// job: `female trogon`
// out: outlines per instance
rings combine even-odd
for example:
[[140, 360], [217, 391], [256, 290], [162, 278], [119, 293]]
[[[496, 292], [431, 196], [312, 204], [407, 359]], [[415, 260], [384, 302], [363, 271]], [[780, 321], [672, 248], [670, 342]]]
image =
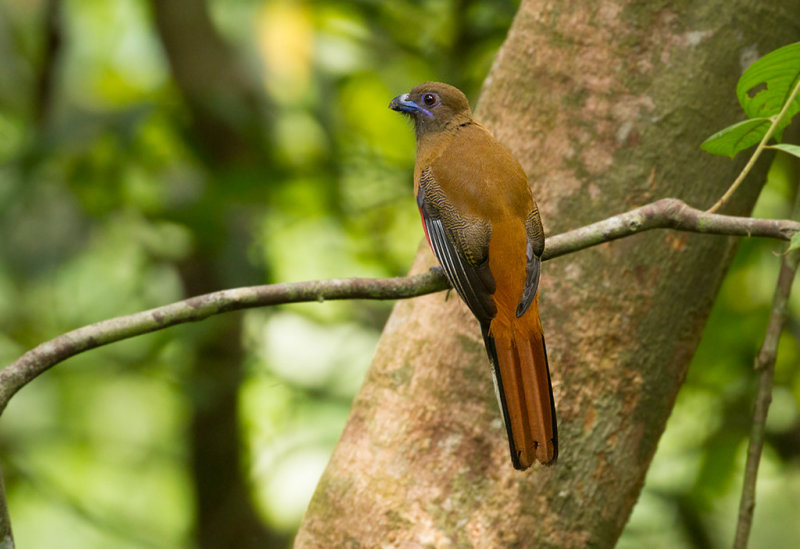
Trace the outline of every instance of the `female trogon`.
[[556, 418], [543, 332], [539, 317], [537, 292], [544, 238], [540, 217], [523, 169], [513, 156], [481, 125], [474, 120], [466, 96], [457, 88], [442, 83], [426, 82], [393, 99], [390, 108], [408, 115], [414, 122], [417, 142], [415, 174], [415, 193], [427, 238], [448, 280], [479, 321], [492, 368], [497, 395], [507, 431], [512, 461], [515, 468], [526, 469], [536, 460], [544, 464], [554, 464], [558, 454]]

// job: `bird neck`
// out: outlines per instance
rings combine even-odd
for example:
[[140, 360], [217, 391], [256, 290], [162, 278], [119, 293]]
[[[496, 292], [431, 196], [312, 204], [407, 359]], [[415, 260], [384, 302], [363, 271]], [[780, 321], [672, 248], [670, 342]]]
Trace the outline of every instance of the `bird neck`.
[[416, 129], [417, 153], [417, 161], [418, 165], [428, 165], [441, 154], [456, 134], [463, 128], [472, 124], [476, 124], [472, 118], [471, 113], [467, 112], [462, 112], [437, 125], [429, 125], [417, 124]]
[[472, 122], [471, 112], [468, 109], [442, 119], [439, 117], [430, 118], [419, 116], [415, 118], [415, 129], [416, 137], [418, 142], [423, 138], [429, 135], [454, 132], [462, 124]]

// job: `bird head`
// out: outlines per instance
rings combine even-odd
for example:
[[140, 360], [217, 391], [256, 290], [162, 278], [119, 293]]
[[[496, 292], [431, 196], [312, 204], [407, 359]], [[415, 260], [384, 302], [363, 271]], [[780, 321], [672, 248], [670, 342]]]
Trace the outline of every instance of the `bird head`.
[[460, 90], [448, 84], [436, 82], [426, 82], [416, 86], [409, 92], [396, 97], [391, 101], [389, 108], [409, 116], [414, 122], [418, 138], [426, 133], [441, 131], [446, 129], [456, 123], [460, 123], [471, 120], [471, 111], [466, 97]]

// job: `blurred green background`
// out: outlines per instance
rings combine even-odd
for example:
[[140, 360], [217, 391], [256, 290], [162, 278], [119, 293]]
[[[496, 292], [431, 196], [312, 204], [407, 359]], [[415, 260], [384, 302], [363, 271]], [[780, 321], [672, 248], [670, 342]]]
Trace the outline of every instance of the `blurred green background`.
[[[1, 0], [0, 5], [0, 364], [9, 362], [34, 345], [81, 325], [226, 287], [347, 276], [404, 275], [422, 237], [411, 190], [414, 138], [405, 120], [385, 108], [391, 97], [426, 79], [445, 80], [462, 88], [473, 102], [517, 8], [517, 1], [426, 0], [417, 2], [232, 0], [115, 1]], [[287, 547], [343, 425], [392, 304], [371, 301], [287, 306], [228, 315], [126, 341], [76, 357], [38, 379], [14, 398], [0, 422], [0, 448], [15, 536], [20, 547]], [[779, 264], [775, 242], [745, 241], [728, 276], [620, 547], [724, 547], [732, 540], [755, 383], [751, 362], [761, 342]], [[800, 546], [800, 441], [798, 355], [800, 298], [795, 293], [789, 327], [781, 342], [751, 547]], [[793, 174], [788, 162], [775, 162], [756, 215], [787, 216]]]

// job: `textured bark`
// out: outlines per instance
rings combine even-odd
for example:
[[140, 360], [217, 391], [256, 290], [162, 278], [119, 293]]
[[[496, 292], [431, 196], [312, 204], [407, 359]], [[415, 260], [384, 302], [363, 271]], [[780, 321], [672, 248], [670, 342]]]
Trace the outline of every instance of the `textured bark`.
[[[561, 455], [556, 466], [519, 473], [512, 468], [477, 324], [457, 298], [439, 294], [398, 303], [387, 324], [373, 362], [340, 441], [313, 498], [295, 543], [300, 547], [378, 546], [587, 547], [613, 546], [627, 521], [735, 246], [735, 239], [666, 231], [636, 236], [546, 262], [540, 287], [542, 311], [558, 411]], [[744, 61], [796, 39], [800, 2], [772, 3], [715, 0], [710, 2], [523, 2], [486, 83], [476, 115], [518, 156], [529, 176], [549, 235], [664, 197], [672, 195], [705, 208], [724, 192], [741, 164], [703, 154], [697, 147], [707, 135], [741, 117], [733, 92]], [[752, 182], [726, 210], [730, 213], [748, 213], [760, 189]], [[411, 270], [426, 269], [434, 261], [424, 247]]]

